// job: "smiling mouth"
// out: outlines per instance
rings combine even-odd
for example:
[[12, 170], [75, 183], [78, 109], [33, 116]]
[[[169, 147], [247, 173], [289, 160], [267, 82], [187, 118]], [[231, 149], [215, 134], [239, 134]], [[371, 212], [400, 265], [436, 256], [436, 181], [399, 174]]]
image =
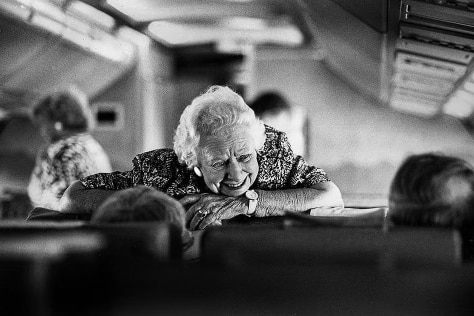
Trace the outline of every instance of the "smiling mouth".
[[240, 183], [235, 183], [229, 184], [231, 183], [225, 183], [225, 185], [231, 189], [237, 189], [241, 187], [245, 184], [246, 180], [247, 179], [243, 179]]

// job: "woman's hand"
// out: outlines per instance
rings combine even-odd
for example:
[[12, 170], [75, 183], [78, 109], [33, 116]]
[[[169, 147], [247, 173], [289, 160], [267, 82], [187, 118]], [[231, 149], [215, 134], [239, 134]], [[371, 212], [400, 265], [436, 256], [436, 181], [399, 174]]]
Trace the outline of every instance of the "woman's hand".
[[221, 220], [229, 219], [241, 214], [246, 214], [247, 212], [246, 197], [231, 197], [205, 193], [203, 194], [191, 194], [184, 197], [179, 200], [180, 202], [186, 210], [186, 223], [190, 230], [204, 229], [208, 226], [221, 225]]

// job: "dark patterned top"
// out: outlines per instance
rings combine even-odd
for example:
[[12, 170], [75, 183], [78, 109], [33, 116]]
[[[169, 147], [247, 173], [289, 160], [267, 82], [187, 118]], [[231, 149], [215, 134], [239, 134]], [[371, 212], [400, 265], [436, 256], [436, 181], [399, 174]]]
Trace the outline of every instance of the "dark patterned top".
[[[187, 168], [185, 164], [180, 164], [177, 156], [172, 149], [159, 149], [139, 154], [133, 158], [133, 170], [124, 172], [116, 172], [105, 174], [97, 174], [81, 179], [81, 183], [88, 188], [115, 189], [123, 189], [141, 184], [152, 187], [164, 192], [173, 197], [179, 198], [187, 194], [210, 192], [203, 180], [195, 175], [193, 171]], [[294, 188], [310, 187], [316, 183], [329, 181], [324, 170], [308, 165], [302, 157], [293, 154], [285, 133], [276, 130], [266, 125], [266, 140], [263, 149], [257, 153], [257, 160], [259, 164], [259, 170], [257, 178], [251, 188], [256, 189], [272, 190]]]
[[32, 203], [36, 207], [42, 207], [56, 210], [58, 207], [58, 203], [66, 188], [74, 181], [86, 176], [100, 172], [109, 172], [112, 170], [109, 159], [107, 155], [99, 143], [90, 134], [78, 134], [49, 144], [40, 150], [36, 158], [35, 166], [32, 172], [28, 188], [28, 194]]

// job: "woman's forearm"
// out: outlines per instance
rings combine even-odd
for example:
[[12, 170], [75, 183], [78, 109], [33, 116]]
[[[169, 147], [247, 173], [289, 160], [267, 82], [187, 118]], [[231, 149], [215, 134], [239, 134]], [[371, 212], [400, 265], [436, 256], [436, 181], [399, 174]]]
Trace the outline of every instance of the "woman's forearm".
[[259, 217], [284, 215], [287, 211], [294, 212], [303, 212], [313, 208], [322, 207], [342, 207], [343, 205], [341, 194], [336, 185], [331, 182], [326, 182], [324, 183], [312, 188], [304, 188], [280, 190], [271, 191], [263, 190], [256, 190], [259, 195], [255, 216]]

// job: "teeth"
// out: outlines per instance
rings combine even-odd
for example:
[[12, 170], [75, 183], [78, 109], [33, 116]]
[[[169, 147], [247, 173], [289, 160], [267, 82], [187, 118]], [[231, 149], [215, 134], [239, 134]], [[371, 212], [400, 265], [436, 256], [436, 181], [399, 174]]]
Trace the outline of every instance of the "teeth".
[[244, 180], [239, 183], [237, 184], [228, 184], [226, 185], [232, 188], [236, 188], [242, 185], [244, 181]]

